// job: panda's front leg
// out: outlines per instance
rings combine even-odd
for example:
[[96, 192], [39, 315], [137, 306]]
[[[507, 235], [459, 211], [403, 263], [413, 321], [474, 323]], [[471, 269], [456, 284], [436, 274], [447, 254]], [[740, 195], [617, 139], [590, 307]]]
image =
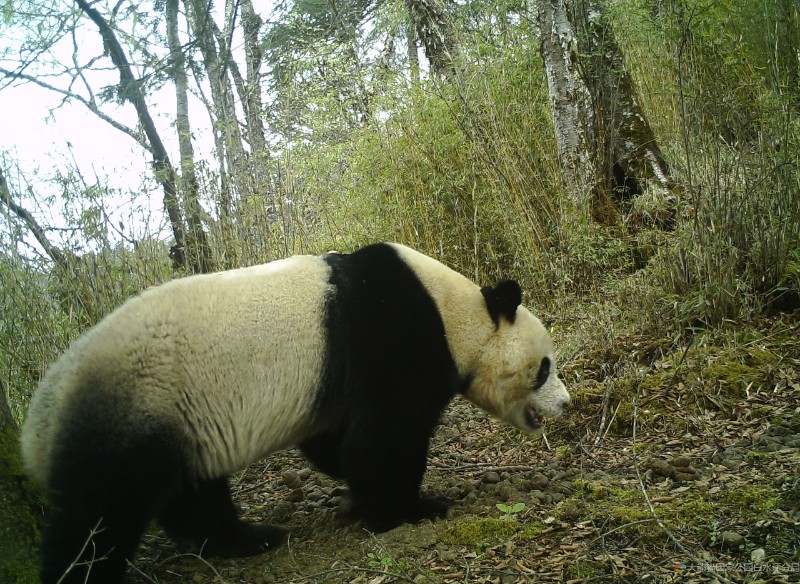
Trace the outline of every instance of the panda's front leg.
[[420, 488], [426, 466], [429, 441], [436, 421], [415, 420], [390, 414], [388, 420], [386, 416], [356, 421], [350, 425], [341, 445], [341, 471], [350, 489], [353, 514], [364, 522], [368, 529], [377, 532], [387, 531], [405, 523], [416, 523], [422, 520], [446, 516], [453, 502], [443, 497], [430, 498], [420, 496]]

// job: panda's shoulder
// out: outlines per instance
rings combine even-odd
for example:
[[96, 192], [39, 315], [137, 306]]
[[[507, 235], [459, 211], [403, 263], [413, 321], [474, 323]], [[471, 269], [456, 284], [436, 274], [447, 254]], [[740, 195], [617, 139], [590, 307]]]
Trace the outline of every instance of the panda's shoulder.
[[398, 258], [412, 270], [432, 296], [437, 298], [441, 295], [450, 292], [475, 296], [479, 291], [479, 287], [467, 277], [438, 260], [432, 257], [407, 246], [396, 243], [386, 243], [387, 247], [391, 248]]

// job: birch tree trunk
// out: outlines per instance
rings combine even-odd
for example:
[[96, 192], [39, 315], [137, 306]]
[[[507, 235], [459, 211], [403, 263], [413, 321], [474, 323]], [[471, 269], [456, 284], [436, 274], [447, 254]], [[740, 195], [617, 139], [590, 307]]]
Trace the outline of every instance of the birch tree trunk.
[[188, 83], [185, 65], [185, 57], [178, 35], [178, 0], [167, 0], [165, 8], [167, 25], [167, 35], [171, 64], [171, 71], [176, 90], [176, 127], [178, 135], [180, 166], [181, 171], [179, 189], [183, 195], [188, 226], [187, 238], [189, 243], [187, 252], [194, 255], [191, 259], [191, 263], [196, 266], [196, 271], [207, 273], [213, 270], [211, 263], [211, 252], [201, 218], [205, 215], [199, 201], [199, 189], [195, 171], [191, 126], [189, 116]]
[[[620, 222], [620, 202], [643, 192], [650, 185], [666, 200], [671, 200], [672, 183], [668, 168], [638, 101], [632, 80], [625, 67], [621, 52], [597, 0], [578, 0], [576, 5], [569, 0], [538, 0], [538, 19], [541, 37], [541, 53], [547, 77], [552, 113], [561, 162], [573, 186], [579, 208], [583, 208], [582, 200], [589, 197], [591, 216], [599, 223], [612, 225]], [[668, 211], [665, 218], [665, 224], [673, 214]]]
[[[255, 11], [251, 0], [240, 0], [242, 11], [242, 27], [244, 38], [244, 46], [246, 65], [246, 76], [244, 101], [247, 130], [247, 138], [251, 148], [252, 156], [256, 158], [256, 169], [260, 170], [259, 160], [269, 158], [269, 153], [266, 146], [265, 129], [261, 117], [263, 108], [260, 78], [263, 59], [263, 52], [259, 40], [259, 34], [263, 25], [263, 20]], [[263, 178], [256, 175], [256, 182], [260, 183]]]
[[221, 183], [226, 188], [221, 193], [221, 212], [226, 215], [230, 214], [234, 194], [227, 189], [232, 186], [238, 195], [246, 197], [249, 191], [248, 183], [243, 178], [247, 176], [243, 138], [236, 114], [233, 89], [228, 72], [233, 63], [226, 55], [227, 51], [224, 45], [218, 48], [217, 37], [224, 42], [224, 35], [216, 27], [207, 10], [207, 3], [203, 0], [184, 0], [185, 5], [193, 37], [199, 48], [203, 57], [202, 62], [210, 86], [212, 115], [221, 174], [226, 174], [232, 180]]
[[[98, 28], [107, 51], [120, 76], [120, 91], [123, 98], [133, 104], [140, 124], [147, 138], [153, 158], [152, 163], [154, 174], [164, 191], [164, 205], [168, 215], [175, 240], [170, 255], [176, 267], [187, 267], [196, 274], [202, 271], [203, 262], [188, 262], [187, 257], [187, 239], [185, 226], [178, 195], [176, 173], [151, 116], [142, 90], [138, 81], [134, 76], [128, 59], [112, 28], [102, 15], [84, 0], [76, 0], [77, 5], [93, 22]], [[199, 258], [199, 254], [192, 254], [195, 259]]]
[[566, 0], [538, 0], [537, 17], [541, 38], [541, 54], [547, 78], [551, 109], [561, 163], [568, 177], [578, 209], [584, 209], [587, 197], [591, 204], [591, 213], [594, 218], [604, 223], [613, 223], [615, 218], [609, 218], [607, 194], [601, 192], [592, 142], [594, 121], [594, 114], [589, 91], [577, 70], [579, 60], [577, 43], [572, 23], [568, 14]]

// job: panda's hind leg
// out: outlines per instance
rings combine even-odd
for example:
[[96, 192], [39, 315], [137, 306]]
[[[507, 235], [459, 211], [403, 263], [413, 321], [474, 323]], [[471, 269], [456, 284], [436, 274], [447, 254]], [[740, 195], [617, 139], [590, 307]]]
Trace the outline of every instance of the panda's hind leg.
[[117, 512], [102, 511], [94, 506], [77, 504], [73, 498], [67, 505], [53, 504], [44, 527], [41, 546], [42, 565], [41, 580], [42, 584], [113, 583], [122, 582], [127, 568], [127, 563], [135, 554], [140, 539], [148, 523], [147, 510], [133, 505], [124, 510], [117, 508]]
[[114, 425], [117, 420], [109, 416], [95, 415], [89, 402], [76, 423], [67, 423], [59, 438], [47, 484], [49, 507], [42, 535], [41, 552], [42, 563], [41, 580], [42, 584], [115, 584], [123, 581], [128, 562], [134, 558], [141, 536], [162, 505], [181, 484], [180, 464], [181, 456], [174, 433], [167, 428], [136, 436], [118, 434]]
[[285, 530], [265, 523], [251, 523], [241, 520], [231, 497], [230, 489], [226, 477], [202, 481], [191, 487], [187, 486], [181, 493], [170, 500], [158, 516], [158, 522], [182, 550], [207, 556], [228, 557], [243, 557], [259, 554], [270, 548], [280, 545], [285, 540]]

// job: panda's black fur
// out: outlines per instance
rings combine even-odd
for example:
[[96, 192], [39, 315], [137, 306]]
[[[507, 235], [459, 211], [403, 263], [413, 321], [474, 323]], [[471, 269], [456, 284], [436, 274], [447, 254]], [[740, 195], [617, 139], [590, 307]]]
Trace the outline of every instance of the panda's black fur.
[[[386, 529], [405, 521], [416, 521], [436, 511], [446, 510], [433, 502], [420, 506], [418, 493], [425, 467], [429, 439], [442, 411], [459, 389], [458, 371], [448, 348], [443, 322], [434, 301], [411, 269], [389, 247], [374, 245], [349, 255], [328, 255], [326, 260], [332, 268], [331, 281], [336, 291], [326, 306], [325, 325], [329, 340], [323, 380], [315, 405], [320, 420], [348, 419], [346, 427], [323, 433], [300, 444], [301, 451], [318, 468], [332, 477], [346, 479], [359, 513], [372, 528]], [[386, 500], [394, 502], [387, 508]]]
[[[162, 306], [163, 301], [181, 302], [179, 291], [149, 291], [131, 301], [77, 342], [44, 377], [23, 430], [23, 454], [30, 473], [46, 486], [50, 506], [42, 544], [42, 582], [85, 582], [100, 583], [119, 583], [148, 523], [155, 519], [176, 542], [208, 555], [237, 556], [256, 554], [283, 541], [283, 531], [274, 526], [241, 522], [231, 498], [227, 475], [271, 451], [295, 444], [318, 469], [348, 483], [354, 513], [371, 529], [380, 530], [445, 514], [449, 503], [441, 499], [423, 499], [419, 495], [430, 437], [445, 406], [458, 391], [488, 411], [529, 432], [539, 428], [537, 414], [557, 415], [569, 397], [550, 367], [552, 348], [541, 324], [520, 306], [520, 288], [512, 281], [481, 289], [434, 260], [395, 244], [376, 244], [351, 253], [299, 258], [219, 275], [192, 277], [172, 286], [199, 294], [209, 285], [224, 302], [251, 302], [236, 309], [251, 318], [238, 351], [212, 345], [208, 331], [242, 324], [226, 320], [226, 307], [197, 301], [200, 307], [221, 320], [199, 314], [194, 322], [187, 308]], [[226, 282], [252, 282], [255, 287], [275, 274], [291, 274], [289, 281], [310, 291], [266, 288], [245, 298], [225, 296]], [[262, 361], [287, 370], [282, 377], [260, 372], [259, 342], [270, 348]], [[263, 398], [251, 392], [256, 379], [291, 380], [263, 390]], [[118, 373], [114, 360], [116, 343], [126, 351], [124, 372]], [[320, 305], [293, 307], [293, 296], [322, 299]], [[274, 401], [275, 415], [255, 420], [254, 406], [266, 408]], [[172, 371], [195, 361], [206, 371]], [[148, 387], [137, 385], [138, 362]], [[271, 339], [271, 330], [282, 330], [285, 339]], [[294, 323], [311, 323], [309, 330], [294, 330]], [[145, 324], [122, 327], [140, 317]], [[203, 360], [206, 353], [226, 365]], [[174, 380], [197, 380], [197, 385], [179, 383]], [[539, 379], [547, 362], [546, 383]], [[233, 373], [242, 373], [241, 388]]]

